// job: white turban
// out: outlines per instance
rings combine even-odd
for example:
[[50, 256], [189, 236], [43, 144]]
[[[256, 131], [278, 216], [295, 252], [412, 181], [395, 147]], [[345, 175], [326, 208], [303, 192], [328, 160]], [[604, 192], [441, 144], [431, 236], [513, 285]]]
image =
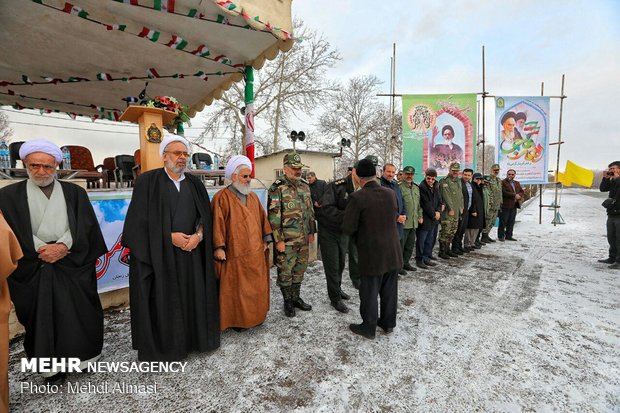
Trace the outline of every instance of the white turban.
[[19, 155], [21, 160], [25, 160], [28, 155], [37, 152], [41, 152], [53, 156], [58, 163], [62, 162], [63, 158], [62, 153], [59, 147], [55, 144], [45, 139], [36, 139], [25, 142], [20, 148]]
[[250, 159], [243, 155], [236, 155], [231, 157], [227, 163], [225, 170], [225, 177], [230, 180], [232, 179], [232, 175], [236, 170], [239, 166], [244, 165], [248, 167], [251, 171], [252, 168]]
[[184, 144], [185, 145], [188, 152], [191, 152], [190, 145], [189, 143], [184, 137], [177, 135], [169, 133], [166, 133], [161, 143], [160, 142], [160, 146], [159, 150], [160, 156], [163, 156], [163, 153], [165, 149], [170, 143], [175, 142], [180, 142]]

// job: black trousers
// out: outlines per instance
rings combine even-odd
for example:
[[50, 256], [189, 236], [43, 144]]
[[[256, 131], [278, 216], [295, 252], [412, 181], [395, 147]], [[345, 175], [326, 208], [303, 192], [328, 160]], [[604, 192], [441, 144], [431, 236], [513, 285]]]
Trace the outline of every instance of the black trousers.
[[402, 253], [403, 253], [403, 265], [409, 264], [411, 258], [416, 247], [416, 229], [410, 228], [412, 229], [404, 229], [404, 237], [400, 240]]
[[341, 299], [340, 295], [342, 276], [345, 266], [348, 243], [348, 237], [338, 232], [333, 231], [319, 224], [318, 239], [321, 252], [321, 257], [323, 264], [326, 278], [328, 294], [331, 302], [336, 302]]
[[515, 222], [517, 212], [517, 208], [515, 207], [513, 208], [502, 208], [499, 218], [498, 238], [502, 239], [507, 238], [513, 238], [513, 230]]
[[[397, 292], [398, 270], [378, 276], [370, 276], [362, 275], [359, 292], [360, 298], [360, 314], [362, 318], [362, 327], [364, 331], [371, 334], [375, 334], [377, 325], [387, 328], [394, 328], [396, 325], [397, 301]], [[380, 306], [378, 302], [378, 296], [380, 299]]]
[[456, 247], [463, 248], [463, 239], [465, 231], [467, 228], [469, 215], [468, 215], [467, 211], [464, 211], [459, 220], [459, 225], [456, 233], [452, 241], [452, 248]]
[[613, 258], [616, 262], [620, 262], [620, 215], [608, 215], [607, 222], [607, 238], [609, 245], [609, 258]]

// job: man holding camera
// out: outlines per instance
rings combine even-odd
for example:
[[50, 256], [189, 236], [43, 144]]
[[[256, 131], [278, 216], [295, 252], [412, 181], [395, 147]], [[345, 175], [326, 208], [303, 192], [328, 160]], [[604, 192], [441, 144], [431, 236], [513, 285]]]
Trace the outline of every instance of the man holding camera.
[[615, 269], [620, 269], [620, 178], [620, 161], [615, 161], [610, 163], [607, 170], [603, 174], [603, 178], [600, 187], [600, 192], [609, 192], [608, 198], [603, 202], [603, 206], [607, 209], [608, 218], [607, 219], [607, 237], [609, 245], [609, 258], [600, 260], [599, 262], [611, 264], [608, 268]]

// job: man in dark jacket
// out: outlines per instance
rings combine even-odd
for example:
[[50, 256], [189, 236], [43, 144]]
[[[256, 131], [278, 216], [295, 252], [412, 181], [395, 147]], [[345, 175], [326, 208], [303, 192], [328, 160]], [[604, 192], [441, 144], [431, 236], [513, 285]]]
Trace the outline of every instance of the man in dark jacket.
[[600, 192], [609, 192], [609, 196], [603, 205], [606, 207], [608, 216], [607, 221], [607, 237], [609, 245], [609, 257], [603, 260], [599, 260], [599, 262], [611, 264], [609, 268], [614, 269], [620, 269], [620, 178], [620, 161], [616, 161], [609, 164], [608, 169], [603, 174], [603, 178], [600, 187]]
[[[402, 256], [395, 217], [397, 210], [396, 199], [391, 191], [378, 185], [375, 179], [375, 169], [371, 161], [364, 159], [358, 162], [353, 172], [354, 179], [362, 189], [351, 195], [344, 215], [343, 228], [344, 233], [354, 236], [359, 254], [361, 278], [360, 291], [360, 313], [362, 317], [362, 324], [350, 324], [351, 331], [370, 339], [374, 339], [377, 325], [387, 333], [392, 332], [396, 324], [398, 270], [402, 268]], [[379, 316], [377, 296], [381, 301], [381, 313]]]
[[469, 214], [464, 236], [464, 248], [470, 253], [472, 250], [482, 248], [475, 243], [479, 233], [484, 228], [484, 212], [483, 191], [481, 185], [483, 178], [482, 174], [476, 172], [473, 176], [472, 189], [471, 206], [469, 209]]
[[462, 192], [464, 201], [463, 206], [464, 211], [459, 218], [458, 229], [452, 241], [452, 252], [461, 256], [464, 252], [470, 252], [463, 248], [463, 238], [468, 225], [469, 213], [472, 203], [472, 199], [473, 187], [471, 181], [473, 174], [473, 170], [468, 168], [463, 170], [461, 180]]
[[316, 173], [312, 171], [307, 173], [307, 180], [310, 188], [313, 205], [315, 213], [315, 219], [318, 210], [320, 209], [320, 201], [327, 186], [326, 181], [317, 178]]
[[420, 192], [420, 206], [423, 212], [422, 217], [422, 222], [420, 222], [417, 229], [416, 244], [416, 263], [419, 268], [425, 268], [436, 265], [431, 259], [432, 250], [435, 242], [440, 217], [442, 202], [439, 188], [435, 184], [437, 173], [435, 169], [430, 168], [425, 171], [425, 179], [419, 184]]
[[498, 232], [498, 237], [499, 241], [517, 241], [513, 236], [513, 229], [518, 208], [520, 208], [524, 196], [524, 192], [519, 182], [515, 180], [516, 172], [513, 168], [507, 171], [507, 177], [502, 182], [502, 201], [500, 218]]
[[[388, 163], [383, 166], [383, 172], [380, 181], [381, 186], [388, 188], [394, 191], [396, 197], [397, 207], [398, 207], [395, 219], [397, 223], [398, 234], [401, 241], [404, 237], [404, 224], [407, 218], [407, 212], [400, 187], [397, 181], [394, 179], [396, 174], [396, 167], [392, 164]], [[398, 272], [402, 275], [406, 275], [406, 270], [401, 268]]]

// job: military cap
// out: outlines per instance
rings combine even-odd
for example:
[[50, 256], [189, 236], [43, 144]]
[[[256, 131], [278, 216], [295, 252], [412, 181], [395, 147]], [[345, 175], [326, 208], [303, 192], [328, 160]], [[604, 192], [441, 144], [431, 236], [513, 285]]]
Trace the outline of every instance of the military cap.
[[453, 171], [455, 170], [460, 171], [461, 167], [460, 168], [460, 163], [456, 162], [450, 165], [450, 170]]
[[415, 173], [415, 168], [411, 166], [407, 166], [403, 169], [403, 173], [409, 174], [410, 172], [411, 174]]
[[484, 175], [483, 177], [483, 181], [488, 183], [491, 182], [491, 176], [489, 175]]
[[306, 165], [302, 163], [300, 155], [297, 153], [289, 153], [284, 156], [284, 165], [288, 165], [293, 168], [301, 168], [305, 166], [307, 166]]
[[500, 165], [496, 163], [497, 164], [493, 164], [491, 167], [492, 170], [496, 169], [500, 169]]
[[481, 173], [476, 172], [476, 173], [473, 174], [473, 179], [483, 179], [483, 177]]
[[378, 165], [378, 157], [374, 155], [367, 155], [364, 159], [370, 160], [376, 168]]

